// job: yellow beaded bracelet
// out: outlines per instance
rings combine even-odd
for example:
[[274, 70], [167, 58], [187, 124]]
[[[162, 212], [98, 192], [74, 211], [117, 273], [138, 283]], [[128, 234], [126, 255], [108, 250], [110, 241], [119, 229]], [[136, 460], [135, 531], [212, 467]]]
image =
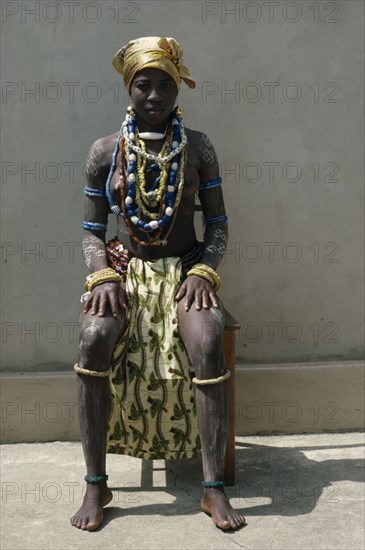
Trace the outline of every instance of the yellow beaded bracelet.
[[187, 274], [188, 276], [193, 275], [195, 275], [205, 279], [206, 280], [211, 284], [214, 289], [215, 287], [215, 281], [208, 273], [201, 270], [192, 268]]
[[216, 273], [214, 269], [209, 266], [205, 264], [200, 263], [195, 265], [194, 265], [192, 269], [188, 271], [187, 276], [194, 275], [200, 276], [208, 281], [212, 285], [214, 290], [217, 291], [221, 288], [221, 280], [220, 276]]
[[111, 268], [107, 268], [94, 272], [87, 276], [85, 284], [85, 290], [90, 291], [97, 285], [107, 281], [122, 282], [124, 279]]
[[215, 280], [208, 274], [208, 273], [197, 270], [196, 273], [197, 275], [206, 279], [212, 286], [214, 289], [216, 286]]
[[218, 291], [221, 285], [220, 283], [220, 279], [218, 275], [217, 276], [213, 278], [210, 274], [205, 271], [198, 269], [192, 268], [187, 274], [188, 276], [192, 275], [196, 275], [203, 278], [209, 282], [212, 286], [215, 291]]

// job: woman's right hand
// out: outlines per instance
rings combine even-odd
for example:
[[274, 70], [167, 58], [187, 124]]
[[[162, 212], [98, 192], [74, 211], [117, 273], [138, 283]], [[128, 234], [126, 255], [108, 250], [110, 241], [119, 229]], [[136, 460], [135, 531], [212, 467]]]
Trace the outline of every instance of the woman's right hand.
[[126, 309], [126, 293], [118, 281], [108, 281], [95, 286], [86, 301], [84, 307], [84, 314], [91, 310], [91, 315], [97, 315], [101, 317], [105, 316], [109, 307], [112, 313], [113, 317], [117, 317], [119, 307]]

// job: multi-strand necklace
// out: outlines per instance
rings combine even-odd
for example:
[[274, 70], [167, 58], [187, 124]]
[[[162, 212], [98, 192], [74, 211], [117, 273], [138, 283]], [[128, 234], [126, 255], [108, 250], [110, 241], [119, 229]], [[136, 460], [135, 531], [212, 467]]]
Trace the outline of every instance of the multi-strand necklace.
[[[180, 116], [173, 112], [171, 118], [171, 123], [165, 134], [166, 139], [159, 154], [148, 153], [144, 142], [137, 130], [135, 115], [133, 110], [129, 108], [125, 120], [122, 125], [119, 147], [120, 151], [120, 185], [122, 213], [130, 234], [134, 241], [143, 246], [158, 245], [163, 245], [167, 243], [167, 238], [171, 232], [181, 198], [184, 183], [186, 134]], [[152, 185], [147, 191], [146, 173], [148, 169], [157, 175]], [[133, 225], [145, 232], [148, 240], [142, 240], [135, 236], [133, 230]], [[141, 135], [146, 139], [156, 139], [155, 135], [150, 136], [148, 132]], [[169, 225], [168, 230], [163, 239], [160, 238]], [[146, 162], [150, 161], [148, 168]]]

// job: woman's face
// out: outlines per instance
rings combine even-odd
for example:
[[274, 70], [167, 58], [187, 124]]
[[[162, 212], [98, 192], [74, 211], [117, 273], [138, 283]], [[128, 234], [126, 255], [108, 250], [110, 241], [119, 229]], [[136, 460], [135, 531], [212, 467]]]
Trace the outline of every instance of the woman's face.
[[144, 131], [150, 130], [164, 132], [170, 114], [174, 107], [178, 91], [177, 86], [173, 78], [165, 72], [159, 69], [152, 68], [148, 68], [140, 71], [136, 74], [132, 82], [130, 93], [132, 104], [136, 114], [136, 120], [139, 130]]

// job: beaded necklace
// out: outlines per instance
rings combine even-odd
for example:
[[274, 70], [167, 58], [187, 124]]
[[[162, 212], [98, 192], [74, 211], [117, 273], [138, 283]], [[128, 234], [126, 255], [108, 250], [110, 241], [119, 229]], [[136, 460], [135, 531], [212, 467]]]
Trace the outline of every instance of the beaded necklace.
[[[187, 139], [181, 116], [176, 114], [176, 112], [172, 113], [173, 117], [171, 122], [173, 130], [175, 133], [171, 151], [166, 157], [160, 157], [152, 153], [148, 153], [135, 144], [136, 125], [135, 116], [133, 109], [129, 107], [127, 110], [126, 118], [122, 125], [123, 136], [130, 149], [149, 160], [153, 160], [159, 164], [166, 164], [174, 157], [180, 153], [187, 144]], [[180, 137], [180, 143], [176, 140]]]
[[[147, 160], [138, 155], [137, 162], [137, 169], [139, 184], [136, 188], [136, 202], [144, 214], [150, 217], [150, 219], [159, 219], [159, 215], [151, 212], [143, 205], [145, 204], [153, 208], [160, 205], [163, 197], [166, 191], [167, 180], [169, 175], [165, 167], [163, 167], [161, 171], [157, 163], [152, 165], [154, 173], [157, 171], [161, 173], [156, 178], [154, 183], [147, 193], [146, 188], [146, 180], [145, 176]], [[164, 144], [159, 155], [163, 157], [169, 144], [168, 140]], [[138, 138], [138, 141], [144, 151], [146, 150], [144, 142]]]
[[[136, 243], [142, 246], [158, 245], [165, 246], [174, 226], [178, 209], [182, 194], [183, 186], [179, 186], [175, 204], [175, 209], [168, 229], [166, 234], [161, 238], [163, 231], [162, 229], [154, 233], [153, 240], [144, 241], [135, 236], [133, 230], [133, 226], [127, 215], [124, 200], [126, 193], [124, 176], [122, 171], [120, 178], [121, 204], [122, 214], [128, 229], [130, 235]], [[182, 158], [179, 177], [179, 181], [184, 177], [185, 165], [185, 154], [183, 160]], [[149, 234], [147, 234], [147, 238], [151, 238]]]
[[[170, 126], [167, 132], [167, 138], [159, 154], [147, 153], [145, 144], [138, 134], [136, 126], [135, 115], [132, 109], [128, 108], [127, 115], [120, 132], [113, 157], [113, 172], [115, 171], [117, 152], [120, 151], [120, 163], [119, 167], [120, 179], [121, 209], [111, 197], [110, 188], [111, 175], [109, 174], [107, 189], [107, 193], [112, 210], [118, 215], [122, 215], [133, 240], [142, 246], [159, 245], [165, 246], [172, 230], [183, 191], [186, 155], [184, 150], [187, 140], [181, 118], [176, 112], [172, 113]], [[150, 189], [146, 191], [146, 178], [147, 160], [154, 161], [149, 170], [159, 173]], [[133, 230], [133, 224], [146, 234], [147, 240], [142, 240], [135, 236]], [[168, 231], [161, 240], [162, 234], [169, 224]], [[127, 167], [123, 166], [126, 159]]]

